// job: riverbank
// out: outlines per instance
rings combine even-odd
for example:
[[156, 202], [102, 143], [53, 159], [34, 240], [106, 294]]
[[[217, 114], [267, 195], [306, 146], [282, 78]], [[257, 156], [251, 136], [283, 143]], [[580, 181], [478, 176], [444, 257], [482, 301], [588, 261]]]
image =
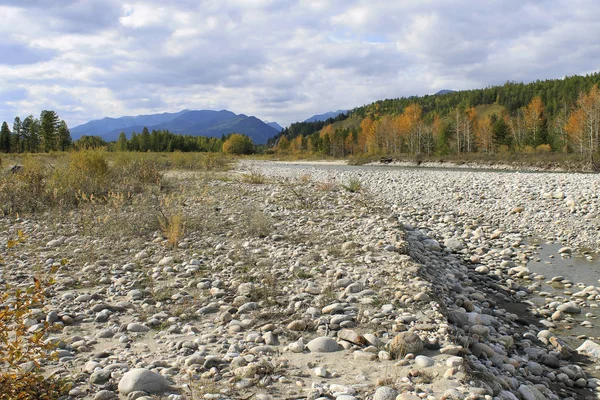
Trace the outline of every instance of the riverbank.
[[[595, 254], [589, 252], [589, 248], [596, 248], [598, 241], [597, 192], [598, 184], [591, 174], [501, 173], [485, 171], [464, 171], [390, 168], [368, 168], [360, 167], [326, 168], [307, 165], [303, 168], [270, 169], [268, 165], [253, 165], [267, 174], [282, 177], [309, 175], [317, 179], [332, 180], [342, 183], [351, 179], [359, 179], [364, 187], [376, 198], [389, 205], [420, 232], [448, 246], [481, 276], [494, 282], [493, 286], [508, 287], [512, 295], [510, 304], [523, 304], [513, 310], [530, 321], [536, 321], [537, 328], [527, 332], [534, 336], [549, 329], [561, 334], [575, 323], [588, 326], [588, 336], [595, 340], [593, 322], [596, 316], [594, 311], [598, 305], [597, 276], [591, 283], [566, 281], [565, 294], [550, 296], [542, 284], [555, 285], [564, 278], [533, 273], [526, 267], [528, 261], [535, 261], [537, 246], [531, 243], [531, 238], [536, 237], [550, 243], [557, 243], [557, 254], [553, 257], [569, 257], [578, 253], [593, 261]], [[548, 301], [533, 307], [526, 304], [530, 294], [541, 293]], [[552, 315], [573, 301], [576, 314], [559, 312], [553, 321]], [[580, 346], [588, 337], [579, 334], [577, 340], [569, 341]]]
[[[20, 286], [36, 274], [59, 268], [46, 308], [31, 315], [31, 326], [47, 321], [56, 325], [51, 341], [58, 344], [58, 359], [43, 362], [44, 373], [69, 378], [73, 383], [70, 399], [150, 398], [151, 393], [173, 400], [247, 398], [251, 395], [258, 399], [429, 399], [595, 399], [599, 381], [585, 373], [575, 355], [527, 309], [511, 310], [509, 305], [521, 304], [531, 293], [523, 263], [531, 257], [526, 236], [544, 228], [551, 237], [571, 240], [568, 195], [579, 200], [572, 214], [579, 219], [594, 212], [597, 200], [585, 197], [594, 188], [592, 179], [580, 181], [568, 175], [539, 181], [526, 174], [486, 174], [464, 171], [385, 170], [332, 165], [289, 165], [249, 161], [228, 173], [168, 172], [163, 186], [172, 191], [173, 204], [186, 222], [176, 241], [161, 230], [144, 237], [129, 226], [145, 222], [139, 205], [131, 204], [132, 213], [114, 218], [114, 209], [82, 208], [63, 214], [0, 219], [0, 244], [22, 232], [26, 239], [9, 250], [3, 248], [2, 276], [6, 283]], [[534, 189], [541, 193], [535, 207], [552, 207], [549, 215], [561, 214], [565, 224], [547, 223], [544, 218], [520, 220], [533, 209], [515, 210], [514, 199], [530, 200]], [[580, 228], [582, 245], [594, 241], [593, 231]], [[156, 386], [136, 377], [149, 375]]]

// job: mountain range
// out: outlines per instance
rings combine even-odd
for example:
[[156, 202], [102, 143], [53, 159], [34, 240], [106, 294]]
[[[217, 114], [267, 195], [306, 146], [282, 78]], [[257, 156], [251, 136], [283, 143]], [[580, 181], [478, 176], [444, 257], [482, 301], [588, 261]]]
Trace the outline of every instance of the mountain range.
[[310, 122], [325, 121], [330, 118], [334, 118], [341, 114], [344, 114], [348, 112], [348, 110], [338, 110], [334, 112], [329, 112], [322, 114], [313, 115], [313, 116], [305, 120], [304, 122]]
[[150, 130], [167, 130], [173, 133], [196, 136], [219, 137], [235, 132], [244, 134], [250, 137], [255, 144], [265, 144], [267, 140], [281, 131], [255, 117], [242, 114], [236, 114], [227, 110], [216, 111], [210, 110], [183, 110], [176, 113], [168, 113], [134, 116], [128, 116], [117, 118], [105, 118], [89, 122], [70, 129], [71, 136], [75, 140], [84, 135], [91, 135], [100, 136], [107, 141], [116, 141], [121, 131], [129, 137], [132, 132], [140, 133], [145, 126]]

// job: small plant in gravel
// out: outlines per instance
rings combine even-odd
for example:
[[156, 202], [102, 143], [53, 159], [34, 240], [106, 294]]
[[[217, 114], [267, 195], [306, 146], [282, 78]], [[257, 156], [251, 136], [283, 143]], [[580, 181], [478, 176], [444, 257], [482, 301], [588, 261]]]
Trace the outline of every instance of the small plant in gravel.
[[342, 185], [346, 190], [352, 193], [357, 193], [361, 191], [362, 189], [362, 185], [361, 180], [355, 177], [351, 177], [345, 185]]
[[338, 188], [335, 182], [331, 180], [324, 182], [318, 182], [315, 188], [319, 191], [329, 192], [334, 191]]
[[[15, 287], [5, 283], [0, 299], [0, 399], [49, 399], [56, 399], [68, 392], [69, 386], [67, 381], [42, 376], [38, 371], [43, 361], [53, 358], [52, 352], [55, 347], [53, 343], [44, 341], [46, 334], [52, 330], [51, 323], [45, 322], [38, 324], [38, 329], [32, 331], [27, 321], [34, 310], [43, 308], [46, 300], [46, 291], [55, 281], [50, 278], [34, 277], [31, 285]], [[15, 240], [10, 240], [7, 244], [8, 251], [24, 241], [24, 235], [19, 232], [19, 238]]]
[[242, 180], [244, 183], [253, 184], [264, 184], [268, 181], [267, 180], [266, 176], [262, 173], [254, 170], [242, 175]]
[[185, 234], [185, 222], [182, 210], [177, 208], [175, 205], [176, 199], [172, 196], [168, 196], [161, 200], [158, 210], [159, 212], [158, 219], [161, 230], [171, 248], [175, 248], [184, 236]]
[[273, 220], [268, 216], [259, 210], [254, 208], [248, 208], [245, 210], [243, 210], [243, 220], [242, 231], [248, 236], [252, 236], [256, 237], [263, 238], [271, 234], [273, 230]]

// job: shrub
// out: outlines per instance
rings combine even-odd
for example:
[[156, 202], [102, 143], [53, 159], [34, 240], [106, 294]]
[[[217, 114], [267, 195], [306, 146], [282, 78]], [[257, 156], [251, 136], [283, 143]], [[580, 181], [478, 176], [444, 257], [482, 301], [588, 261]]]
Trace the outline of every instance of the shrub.
[[509, 147], [506, 145], [500, 145], [498, 148], [498, 153], [502, 155], [505, 155], [509, 153], [510, 151]]
[[[50, 323], [44, 322], [37, 325], [38, 329], [32, 331], [26, 321], [31, 317], [33, 310], [43, 308], [46, 300], [46, 290], [54, 283], [53, 279], [33, 278], [33, 284], [25, 288], [15, 287], [5, 284], [0, 299], [0, 399], [56, 399], [68, 392], [69, 386], [66, 381], [43, 377], [38, 371], [41, 361], [53, 358], [54, 343], [43, 340], [51, 328]], [[19, 238], [15, 240], [9, 240], [6, 246], [9, 250], [24, 240], [24, 235], [19, 231]]]
[[48, 170], [36, 160], [28, 160], [19, 171], [14, 173], [10, 172], [4, 174], [0, 176], [0, 203], [4, 214], [23, 212], [35, 212], [43, 208], [49, 200], [46, 184], [48, 179]]
[[262, 184], [266, 183], [266, 177], [263, 173], [256, 171], [250, 171], [249, 173], [245, 174], [242, 175], [242, 180], [244, 183], [255, 184]]
[[101, 197], [109, 192], [113, 183], [110, 174], [110, 169], [105, 157], [105, 152], [101, 150], [83, 150], [69, 153], [67, 166], [56, 168], [50, 180], [50, 189], [55, 199], [60, 202], [72, 203], [77, 203], [78, 196], [83, 193], [89, 196]]
[[536, 151], [535, 150], [532, 146], [527, 145], [529, 146], [525, 146], [521, 151], [523, 153], [528, 154], [532, 154]]
[[158, 220], [162, 233], [172, 248], [176, 247], [179, 242], [183, 237], [185, 233], [185, 222], [183, 214], [180, 209], [176, 209], [175, 204], [178, 200], [174, 197], [170, 196], [162, 199], [161, 200], [158, 210], [159, 213]]
[[548, 144], [539, 144], [535, 149], [537, 153], [550, 153], [552, 150], [551, 146]]
[[230, 135], [228, 139], [223, 143], [222, 149], [224, 153], [231, 154], [239, 155], [244, 154], [250, 154], [253, 152], [254, 146], [251, 139], [244, 135], [235, 133]]
[[343, 185], [344, 188], [348, 191], [354, 193], [360, 192], [362, 188], [362, 184], [360, 180], [358, 178], [352, 177], [349, 180], [347, 185]]

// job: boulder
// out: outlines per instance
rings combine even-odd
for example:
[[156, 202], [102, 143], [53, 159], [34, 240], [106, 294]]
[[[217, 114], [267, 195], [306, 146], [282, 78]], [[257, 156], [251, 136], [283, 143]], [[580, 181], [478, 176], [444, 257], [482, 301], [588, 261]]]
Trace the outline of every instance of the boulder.
[[143, 391], [149, 393], [161, 393], [165, 391], [169, 388], [169, 384], [165, 377], [154, 372], [143, 368], [137, 368], [129, 371], [123, 375], [118, 385], [118, 389], [121, 394], [125, 396], [134, 391]]
[[388, 346], [389, 351], [392, 356], [396, 358], [403, 357], [409, 353], [417, 353], [423, 350], [424, 346], [423, 342], [417, 334], [410, 332], [402, 332], [392, 339]]

